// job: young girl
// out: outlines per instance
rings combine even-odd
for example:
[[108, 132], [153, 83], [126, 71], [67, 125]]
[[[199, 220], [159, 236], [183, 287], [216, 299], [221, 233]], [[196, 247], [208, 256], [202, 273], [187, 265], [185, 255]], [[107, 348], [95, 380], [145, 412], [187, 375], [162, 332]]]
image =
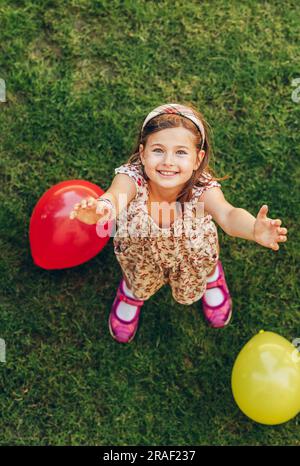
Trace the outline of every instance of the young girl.
[[232, 303], [219, 255], [220, 251], [217, 230], [214, 220], [228, 235], [254, 241], [263, 246], [278, 251], [279, 243], [287, 240], [287, 228], [281, 228], [281, 219], [273, 220], [267, 217], [268, 206], [263, 205], [255, 218], [246, 210], [232, 206], [224, 197], [217, 178], [213, 177], [209, 162], [211, 154], [209, 127], [202, 114], [192, 105], [172, 104], [160, 105], [149, 113], [142, 124], [135, 150], [128, 162], [115, 169], [115, 176], [109, 189], [98, 199], [88, 198], [75, 205], [69, 217], [86, 223], [99, 225], [112, 219], [118, 219], [117, 230], [114, 240], [114, 251], [123, 273], [109, 317], [110, 334], [119, 342], [131, 342], [137, 330], [141, 307], [147, 300], [166, 283], [170, 284], [174, 298], [178, 303], [190, 305], [201, 298], [204, 315], [209, 325], [215, 328], [223, 327], [229, 323], [232, 312]]

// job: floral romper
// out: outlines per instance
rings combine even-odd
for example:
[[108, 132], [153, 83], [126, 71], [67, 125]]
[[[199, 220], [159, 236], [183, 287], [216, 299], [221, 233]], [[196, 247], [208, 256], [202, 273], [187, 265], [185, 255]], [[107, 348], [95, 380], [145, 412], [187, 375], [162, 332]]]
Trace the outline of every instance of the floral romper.
[[[115, 174], [120, 173], [127, 174], [134, 180], [137, 190], [135, 198], [118, 215], [116, 227], [116, 233], [113, 239], [115, 255], [128, 282], [135, 296], [140, 299], [147, 300], [165, 284], [170, 283], [173, 298], [179, 303], [189, 305], [199, 300], [205, 292], [207, 278], [217, 263], [219, 256], [217, 228], [210, 215], [198, 217], [192, 214], [178, 217], [168, 228], [160, 228], [148, 213], [147, 202], [149, 193], [147, 181], [144, 176], [139, 163], [126, 163], [115, 169]], [[194, 206], [205, 189], [222, 186], [216, 181], [210, 181], [207, 187], [194, 187], [192, 198], [189, 205]], [[207, 172], [204, 176], [209, 180], [210, 176]]]

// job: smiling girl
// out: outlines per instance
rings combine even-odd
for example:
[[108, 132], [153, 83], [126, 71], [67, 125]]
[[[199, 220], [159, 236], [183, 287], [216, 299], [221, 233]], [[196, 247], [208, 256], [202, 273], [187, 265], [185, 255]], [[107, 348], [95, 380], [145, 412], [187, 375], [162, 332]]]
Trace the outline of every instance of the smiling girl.
[[220, 328], [228, 324], [232, 314], [232, 301], [219, 255], [220, 251], [216, 223], [230, 236], [244, 238], [276, 251], [280, 248], [278, 244], [287, 240], [287, 229], [281, 227], [281, 220], [267, 217], [268, 206], [262, 205], [256, 218], [243, 208], [235, 207], [226, 200], [221, 189], [220, 178], [213, 177], [209, 164], [211, 153], [209, 127], [202, 114], [191, 105], [183, 105], [172, 103], [159, 106], [149, 113], [143, 122], [134, 152], [126, 163], [115, 169], [115, 176], [110, 187], [99, 199], [89, 198], [75, 205], [70, 217], [91, 224], [97, 224], [97, 228], [109, 219], [117, 219], [117, 230], [114, 240], [114, 251], [123, 273], [109, 317], [110, 334], [119, 342], [131, 342], [136, 333], [141, 309], [145, 301], [155, 294], [167, 282], [171, 287], [173, 297], [178, 303], [190, 305], [202, 298], [202, 307], [206, 320], [211, 327]]

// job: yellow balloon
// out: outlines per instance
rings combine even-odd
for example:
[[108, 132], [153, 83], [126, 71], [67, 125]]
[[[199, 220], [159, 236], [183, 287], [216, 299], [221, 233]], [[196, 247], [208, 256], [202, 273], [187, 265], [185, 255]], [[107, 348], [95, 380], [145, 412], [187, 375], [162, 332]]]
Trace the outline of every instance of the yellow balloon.
[[261, 331], [249, 340], [239, 353], [233, 366], [231, 382], [234, 399], [243, 413], [256, 422], [269, 425], [281, 424], [291, 419], [300, 412], [300, 355], [294, 345], [277, 333]]

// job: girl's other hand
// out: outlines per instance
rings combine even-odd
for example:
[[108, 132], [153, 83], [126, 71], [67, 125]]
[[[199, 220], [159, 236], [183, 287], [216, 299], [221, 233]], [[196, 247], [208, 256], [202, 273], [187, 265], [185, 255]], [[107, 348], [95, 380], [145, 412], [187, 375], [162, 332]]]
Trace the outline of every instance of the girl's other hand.
[[288, 230], [285, 228], [280, 227], [282, 222], [279, 218], [274, 220], [267, 217], [268, 207], [267, 205], [263, 205], [259, 211], [256, 220], [254, 224], [254, 238], [257, 243], [261, 245], [272, 249], [276, 251], [280, 249], [278, 243], [287, 241], [287, 234]]
[[84, 223], [91, 225], [96, 224], [100, 220], [104, 223], [110, 218], [112, 209], [104, 202], [98, 202], [94, 197], [90, 197], [86, 199], [83, 199], [80, 203], [76, 203], [73, 208], [72, 212], [70, 213], [69, 218], [72, 220], [76, 218]]

